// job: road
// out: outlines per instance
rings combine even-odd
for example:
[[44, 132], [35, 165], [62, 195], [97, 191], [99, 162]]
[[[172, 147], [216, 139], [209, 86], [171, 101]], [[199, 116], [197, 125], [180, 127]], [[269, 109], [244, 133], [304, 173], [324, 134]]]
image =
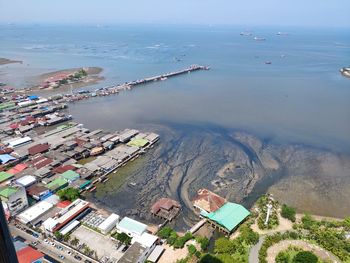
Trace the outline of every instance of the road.
[[259, 251], [265, 239], [265, 236], [260, 236], [258, 243], [251, 247], [249, 254], [249, 263], [258, 263], [259, 261]]
[[[60, 262], [69, 263], [79, 263], [84, 262], [85, 259], [92, 260], [87, 258], [83, 255], [80, 252], [79, 255], [82, 259], [83, 260], [78, 260], [74, 258], [74, 255], [78, 254], [78, 253], [70, 249], [58, 242], [54, 240], [48, 240], [51, 242], [47, 243], [43, 241], [45, 240], [41, 237], [37, 238], [27, 233], [23, 230], [16, 227], [12, 224], [9, 224], [9, 228], [12, 235], [13, 236], [20, 236], [26, 239], [26, 244], [30, 244], [35, 241], [39, 243], [36, 247], [38, 250], [50, 256]], [[55, 245], [63, 247], [63, 250], [59, 250]], [[60, 255], [64, 255], [64, 259], [60, 259]], [[73, 252], [70, 256], [67, 252], [69, 251]], [[54, 245], [51, 245], [53, 241]]]

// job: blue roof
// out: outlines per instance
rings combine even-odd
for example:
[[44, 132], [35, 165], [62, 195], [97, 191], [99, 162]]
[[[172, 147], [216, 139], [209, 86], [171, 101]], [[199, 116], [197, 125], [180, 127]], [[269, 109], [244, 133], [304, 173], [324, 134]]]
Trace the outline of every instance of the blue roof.
[[1, 154], [0, 156], [0, 160], [2, 164], [4, 164], [12, 160], [15, 160], [16, 158], [8, 154]]
[[32, 95], [27, 97], [29, 98], [27, 99], [34, 100], [38, 99], [40, 98], [36, 95]]

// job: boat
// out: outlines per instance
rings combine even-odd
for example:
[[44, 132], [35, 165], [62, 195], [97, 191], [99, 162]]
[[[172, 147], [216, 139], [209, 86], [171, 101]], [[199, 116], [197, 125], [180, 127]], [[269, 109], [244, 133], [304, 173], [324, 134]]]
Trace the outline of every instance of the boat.
[[95, 186], [88, 191], [91, 192], [92, 192], [96, 190], [96, 186]]
[[102, 147], [96, 147], [92, 149], [90, 153], [91, 156], [95, 156], [100, 154], [104, 152], [104, 148]]
[[258, 37], [254, 37], [254, 40], [259, 41], [265, 41], [266, 39], [267, 38]]
[[253, 34], [250, 32], [244, 32], [244, 31], [239, 34], [242, 36], [250, 36]]
[[136, 183], [132, 182], [128, 184], [128, 186], [133, 188], [134, 187], [137, 185]]
[[159, 79], [162, 81], [167, 80], [167, 77], [163, 77]]
[[265, 61], [265, 64], [272, 64], [272, 62], [270, 61]]

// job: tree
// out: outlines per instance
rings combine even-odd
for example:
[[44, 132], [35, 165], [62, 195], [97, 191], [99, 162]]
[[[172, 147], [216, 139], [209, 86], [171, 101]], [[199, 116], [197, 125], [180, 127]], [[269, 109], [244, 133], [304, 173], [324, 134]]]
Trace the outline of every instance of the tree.
[[291, 220], [289, 221], [295, 222], [296, 219], [295, 214], [296, 216], [296, 212], [295, 208], [287, 206], [288, 205], [284, 204], [282, 206], [281, 212], [281, 216], [285, 218]]
[[259, 240], [259, 234], [255, 232], [247, 225], [242, 225], [240, 228], [240, 237], [249, 245], [255, 245]]
[[85, 246], [84, 249], [84, 254], [89, 255], [90, 255], [91, 251], [91, 249], [87, 246]]
[[74, 188], [69, 187], [58, 191], [57, 194], [62, 201], [66, 200], [73, 201], [80, 197], [80, 193], [79, 190]]
[[72, 238], [71, 237], [68, 233], [64, 235], [63, 236], [63, 241], [66, 242], [70, 242], [68, 241]]
[[196, 247], [192, 244], [191, 244], [187, 246], [188, 250], [188, 252], [191, 256], [197, 252]]
[[55, 238], [60, 241], [62, 240], [63, 236], [59, 231], [55, 231], [54, 234]]
[[307, 251], [302, 251], [298, 253], [297, 253], [295, 257], [293, 259], [293, 263], [317, 263], [318, 261], [318, 257], [311, 252]]
[[235, 247], [234, 243], [229, 240], [228, 238], [222, 237], [220, 238], [219, 238], [215, 241], [214, 250], [217, 253], [224, 253], [233, 254], [235, 251]]
[[200, 244], [201, 248], [203, 251], [208, 247], [209, 243], [209, 242], [208, 238], [199, 236], [196, 239], [196, 241]]
[[167, 226], [162, 228], [161, 228], [159, 232], [158, 231], [158, 236], [163, 239], [167, 239], [171, 234], [174, 230], [171, 228]]
[[200, 260], [199, 263], [223, 263], [222, 261], [214, 256], [209, 254], [205, 254]]
[[78, 246], [79, 242], [80, 242], [78, 238], [76, 237], [75, 236], [73, 240], [70, 241], [72, 242], [70, 242], [72, 246]]
[[124, 244], [129, 245], [131, 241], [131, 236], [130, 238], [127, 234], [123, 233], [117, 233], [116, 238], [119, 241]]

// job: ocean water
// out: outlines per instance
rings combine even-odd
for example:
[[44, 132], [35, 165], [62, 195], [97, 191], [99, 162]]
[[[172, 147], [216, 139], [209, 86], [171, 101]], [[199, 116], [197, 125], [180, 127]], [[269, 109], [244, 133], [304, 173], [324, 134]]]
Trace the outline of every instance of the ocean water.
[[[22, 60], [24, 64], [15, 64], [0, 66], [0, 81], [19, 87], [31, 85], [35, 80], [34, 76], [50, 71], [73, 67], [98, 66], [103, 68], [104, 81], [90, 88], [94, 88], [141, 78], [183, 68], [193, 64], [209, 65], [212, 70], [198, 72], [159, 82], [150, 84], [116, 96], [99, 98], [70, 105], [70, 110], [77, 120], [92, 128], [118, 129], [155, 123], [198, 124], [218, 125], [226, 128], [241, 129], [273, 140], [306, 144], [342, 152], [350, 152], [350, 80], [340, 75], [339, 68], [350, 65], [350, 31], [343, 29], [281, 28], [248, 28], [253, 32], [253, 36], [265, 37], [267, 41], [254, 41], [252, 37], [239, 35], [246, 27], [222, 27], [133, 26], [37, 26], [1, 25], [0, 30], [0, 57]], [[278, 31], [288, 32], [288, 35], [277, 36]], [[266, 65], [264, 61], [271, 61], [272, 65]]]

